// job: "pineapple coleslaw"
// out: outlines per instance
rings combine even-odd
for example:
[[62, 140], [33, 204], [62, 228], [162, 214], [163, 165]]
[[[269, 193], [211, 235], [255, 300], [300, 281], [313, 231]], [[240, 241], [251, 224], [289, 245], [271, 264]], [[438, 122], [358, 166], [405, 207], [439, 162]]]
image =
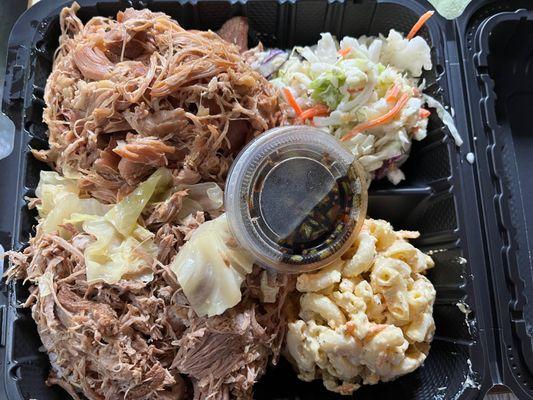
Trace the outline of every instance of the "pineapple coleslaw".
[[327, 131], [345, 143], [355, 156], [368, 174], [369, 181], [386, 177], [395, 185], [405, 178], [400, 168], [408, 157], [413, 140], [423, 140], [427, 134], [428, 119], [431, 113], [426, 107], [432, 107], [449, 129], [457, 145], [461, 145], [462, 141], [454, 125], [452, 116], [438, 101], [424, 94], [425, 82], [419, 81], [423, 71], [432, 69], [431, 52], [428, 44], [421, 36], [415, 36], [418, 29], [432, 13], [426, 13], [406, 37], [394, 30], [390, 30], [388, 36], [370, 37], [364, 36], [359, 38], [345, 37], [339, 42], [329, 33], [323, 33], [317, 44], [311, 47], [295, 47], [283, 65], [271, 75], [271, 82], [279, 88], [290, 107], [289, 113], [295, 123], [314, 125]]

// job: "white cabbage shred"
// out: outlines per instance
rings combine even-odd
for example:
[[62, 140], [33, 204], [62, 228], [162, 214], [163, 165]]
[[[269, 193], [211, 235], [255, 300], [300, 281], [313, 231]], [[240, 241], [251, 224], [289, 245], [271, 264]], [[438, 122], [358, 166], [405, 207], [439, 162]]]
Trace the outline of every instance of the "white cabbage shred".
[[424, 95], [424, 98], [428, 106], [435, 109], [439, 117], [442, 121], [448, 128], [457, 146], [460, 146], [464, 143], [454, 123], [452, 115], [447, 111], [441, 103], [432, 97], [428, 95]]
[[308, 110], [321, 107], [322, 112], [303, 119], [294, 113], [296, 123], [308, 123], [323, 129], [343, 141], [356, 157], [367, 173], [368, 180], [386, 177], [396, 185], [405, 177], [400, 168], [408, 157], [413, 140], [421, 140], [426, 137], [429, 112], [425, 107], [435, 107], [459, 146], [460, 140], [451, 117], [440, 104], [422, 94], [424, 83], [419, 88], [418, 81], [423, 72], [432, 69], [431, 48], [422, 37], [417, 36], [410, 40], [394, 30], [390, 30], [388, 36], [354, 38], [345, 36], [339, 43], [330, 33], [324, 33], [316, 45], [311, 47], [295, 47], [291, 55], [271, 82], [281, 89], [288, 89], [305, 115]]

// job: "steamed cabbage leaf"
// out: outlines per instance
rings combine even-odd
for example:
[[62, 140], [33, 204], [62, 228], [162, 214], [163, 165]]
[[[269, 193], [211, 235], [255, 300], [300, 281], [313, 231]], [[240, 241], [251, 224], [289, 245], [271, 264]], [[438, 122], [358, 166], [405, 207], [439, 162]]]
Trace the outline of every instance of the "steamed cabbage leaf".
[[103, 281], [107, 283], [115, 283], [122, 279], [140, 279], [144, 281], [150, 281], [154, 278], [151, 266], [157, 254], [157, 247], [153, 240], [154, 235], [138, 224], [130, 236], [124, 237], [104, 218], [88, 220], [83, 223], [84, 231], [95, 236], [96, 241], [88, 246], [84, 253], [86, 268], [87, 282]]
[[75, 180], [66, 178], [53, 171], [40, 171], [40, 179], [36, 191], [36, 196], [40, 199], [40, 203], [37, 206], [40, 216], [45, 216], [58, 204], [57, 197], [57, 193], [71, 193], [78, 194], [78, 188]]
[[170, 266], [183, 290], [193, 310], [200, 316], [210, 316], [222, 314], [225, 310], [238, 304], [241, 299], [241, 285], [247, 274], [252, 271], [254, 259], [252, 255], [238, 245], [229, 230], [226, 214], [222, 214], [219, 218], [204, 223], [196, 229], [189, 240], [179, 251]]
[[83, 230], [96, 238], [95, 242], [88, 246], [84, 253], [86, 265], [87, 282], [103, 281], [111, 284], [117, 282], [121, 279], [138, 279], [149, 281], [153, 279], [151, 266], [157, 255], [157, 247], [154, 242], [154, 236], [150, 231], [139, 225], [137, 221], [143, 210], [153, 196], [164, 191], [172, 183], [172, 177], [169, 170], [162, 168], [155, 172], [145, 181], [138, 186], [135, 190], [114, 206], [102, 217], [98, 217], [83, 215], [75, 215], [76, 221], [83, 221]]
[[68, 232], [61, 228], [60, 226], [75, 213], [79, 213], [102, 216], [109, 210], [111, 206], [103, 204], [95, 199], [91, 198], [84, 199], [79, 197], [79, 190], [75, 179], [66, 178], [53, 171], [41, 171], [40, 176], [40, 180], [36, 190], [36, 195], [40, 200], [36, 207], [41, 219], [41, 227], [44, 233], [50, 233], [57, 231], [59, 235], [63, 237], [68, 236]]
[[[157, 255], [157, 247], [154, 242], [154, 234], [138, 224], [138, 219], [146, 205], [154, 195], [160, 194], [167, 190], [172, 181], [171, 172], [165, 169], [159, 169], [120, 202], [113, 206], [105, 206], [105, 212], [94, 212], [87, 208], [73, 207], [67, 218], [62, 219], [61, 223], [67, 222], [75, 225], [79, 225], [83, 231], [93, 236], [96, 240], [84, 250], [84, 256], [86, 267], [87, 283], [102, 281], [111, 284], [116, 283], [122, 279], [140, 279], [144, 281], [149, 281], [153, 279], [153, 273], [151, 267]], [[61, 207], [54, 207], [52, 211], [69, 206], [62, 203]], [[66, 185], [62, 179], [57, 180], [62, 184]]]
[[223, 205], [223, 191], [215, 182], [206, 182], [190, 185], [178, 185], [175, 191], [186, 190], [188, 195], [183, 199], [182, 206], [178, 214], [177, 218], [181, 220], [192, 214], [194, 214], [199, 211], [213, 212], [221, 209]]
[[172, 180], [172, 176], [169, 170], [165, 168], [160, 168], [155, 172], [145, 181], [139, 185], [136, 189], [117, 204], [105, 215], [106, 220], [113, 224], [117, 231], [126, 237], [132, 233], [137, 224], [137, 220], [153, 195], [158, 191], [162, 191], [163, 188], [170, 186]]
[[[202, 183], [191, 185], [180, 185], [172, 187], [172, 174], [168, 169], [160, 168], [121, 201], [115, 205], [105, 205], [94, 199], [80, 199], [76, 180], [64, 177], [55, 172], [43, 171], [36, 193], [40, 200], [37, 206], [44, 234], [56, 231], [64, 237], [70, 234], [59, 226], [66, 223], [77, 225], [80, 229], [94, 237], [95, 241], [84, 250], [87, 280], [90, 283], [101, 281], [111, 284], [116, 283], [121, 279], [140, 279], [146, 281], [153, 279], [151, 266], [157, 255], [157, 247], [154, 242], [154, 236], [151, 232], [139, 225], [138, 220], [143, 210], [148, 203], [162, 199], [179, 190], [188, 190], [178, 217], [182, 219], [198, 211], [219, 211], [223, 205], [223, 190], [215, 183]], [[241, 268], [243, 263], [231, 252], [228, 259], [234, 260], [236, 276], [244, 275], [247, 265]], [[237, 286], [240, 301], [240, 279]]]

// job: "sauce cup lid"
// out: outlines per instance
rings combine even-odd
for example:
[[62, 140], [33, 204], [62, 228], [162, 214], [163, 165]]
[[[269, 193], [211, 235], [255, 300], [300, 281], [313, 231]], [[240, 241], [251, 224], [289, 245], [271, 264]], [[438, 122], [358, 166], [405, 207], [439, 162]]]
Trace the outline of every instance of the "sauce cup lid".
[[298, 273], [318, 269], [335, 261], [352, 245], [363, 224], [367, 207], [367, 188], [362, 168], [354, 158], [353, 154], [331, 135], [321, 130], [306, 126], [286, 126], [272, 129], [260, 135], [244, 148], [234, 162], [228, 176], [225, 194], [225, 207], [231, 232], [240, 244], [251, 252], [263, 266], [287, 272]]

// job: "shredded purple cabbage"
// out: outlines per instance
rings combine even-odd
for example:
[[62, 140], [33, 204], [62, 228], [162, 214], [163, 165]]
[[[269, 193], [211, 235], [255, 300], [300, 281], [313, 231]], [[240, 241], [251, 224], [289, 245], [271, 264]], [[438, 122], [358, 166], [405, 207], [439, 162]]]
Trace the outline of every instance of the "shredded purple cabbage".
[[262, 60], [261, 65], [264, 65], [271, 61], [271, 60], [277, 56], [285, 53], [283, 50], [279, 49], [269, 49], [270, 53]]
[[386, 160], [384, 160], [383, 165], [378, 169], [374, 171], [374, 179], [378, 180], [383, 178], [385, 177], [388, 170], [393, 166], [398, 167], [407, 159], [407, 155], [405, 154], [400, 154], [395, 156], [394, 156]]

